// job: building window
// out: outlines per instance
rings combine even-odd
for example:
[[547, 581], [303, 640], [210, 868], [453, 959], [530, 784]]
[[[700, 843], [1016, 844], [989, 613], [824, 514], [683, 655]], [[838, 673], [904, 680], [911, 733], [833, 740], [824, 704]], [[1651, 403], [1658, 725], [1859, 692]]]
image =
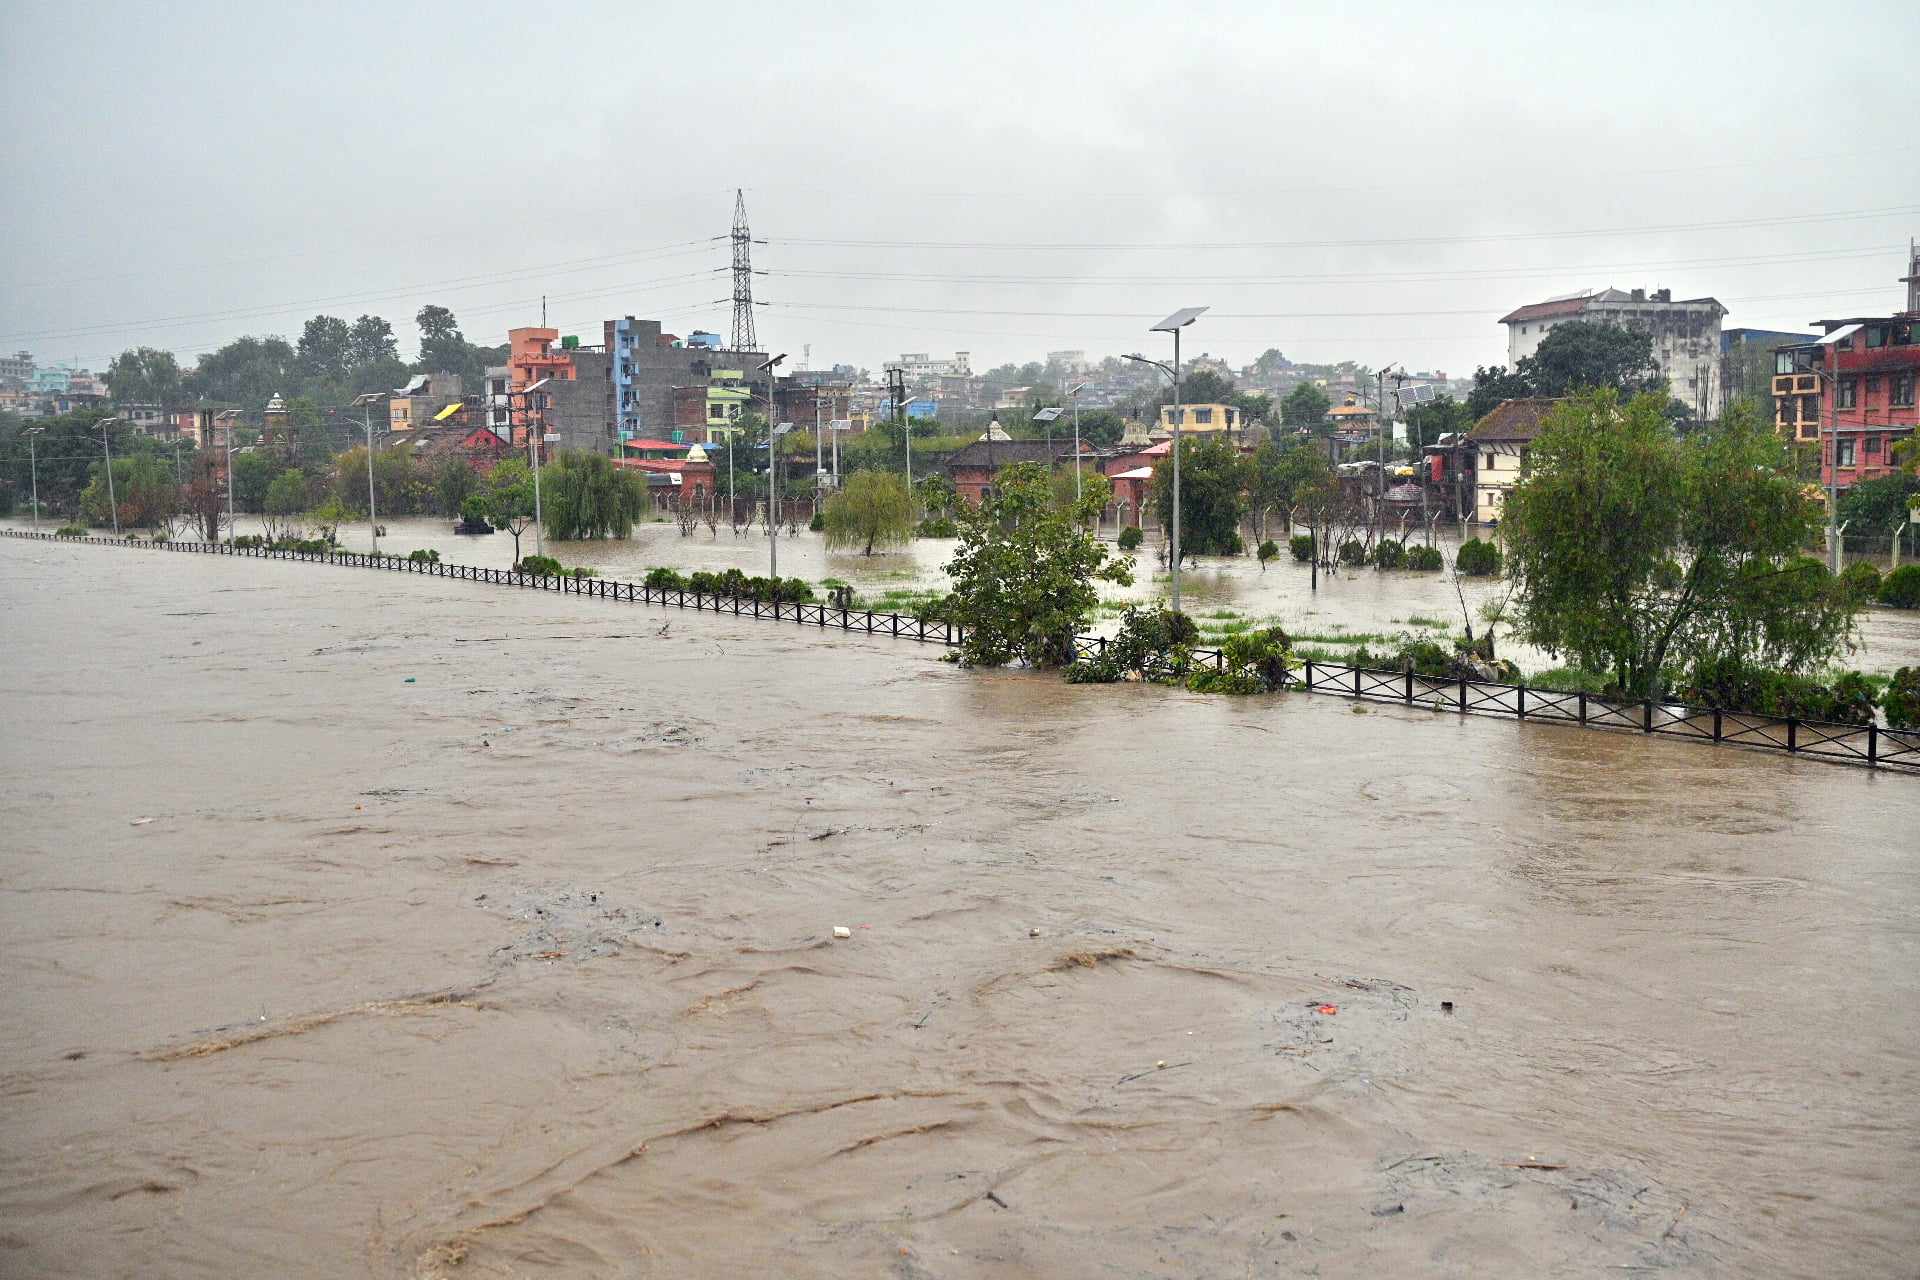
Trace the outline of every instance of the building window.
[[1915, 402], [1915, 375], [1911, 373], [1895, 374], [1891, 380], [1890, 395], [1891, 403], [1900, 406], [1913, 406]]
[[1838, 381], [1837, 407], [1844, 409], [1855, 408], [1857, 404], [1858, 388], [1858, 378], [1843, 378]]
[[1881, 390], [1881, 375], [1867, 375], [1865, 389], [1870, 398]]
[[1210, 424], [1212, 420], [1212, 412], [1210, 408], [1194, 409], [1194, 418], [1196, 424]]
[[1816, 395], [1800, 397], [1800, 420], [1804, 422], [1818, 422], [1820, 407], [1820, 398]]
[[1881, 437], [1876, 435], [1869, 435], [1864, 438], [1863, 454], [1870, 457], [1879, 455], [1881, 450]]
[[1884, 346], [1886, 341], [1886, 333], [1883, 327], [1877, 326], [1870, 326], [1865, 329], [1865, 344], [1868, 349], [1878, 348]]
[[1843, 437], [1836, 440], [1835, 444], [1837, 457], [1836, 465], [1840, 467], [1853, 467], [1855, 463], [1855, 440], [1850, 437]]
[[1484, 453], [1483, 467], [1487, 470], [1493, 470], [1495, 466], [1495, 454], [1491, 452]]

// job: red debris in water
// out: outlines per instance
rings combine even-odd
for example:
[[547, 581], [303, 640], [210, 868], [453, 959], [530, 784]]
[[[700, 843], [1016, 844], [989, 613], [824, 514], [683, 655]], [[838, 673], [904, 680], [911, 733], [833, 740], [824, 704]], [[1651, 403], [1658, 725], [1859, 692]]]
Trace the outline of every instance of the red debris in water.
[[1328, 1016], [1333, 1016], [1338, 1013], [1338, 1009], [1336, 1005], [1330, 1004], [1319, 1004], [1316, 1009], [1317, 1013]]

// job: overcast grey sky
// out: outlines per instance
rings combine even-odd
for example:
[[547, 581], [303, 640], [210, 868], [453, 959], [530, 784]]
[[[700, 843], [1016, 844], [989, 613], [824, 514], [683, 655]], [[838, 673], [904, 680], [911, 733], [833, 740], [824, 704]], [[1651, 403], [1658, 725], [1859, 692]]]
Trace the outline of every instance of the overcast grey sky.
[[12, 2], [1, 47], [9, 218], [0, 264], [0, 345], [96, 366], [142, 342], [193, 356], [245, 332], [293, 335], [313, 312], [385, 314], [413, 356], [412, 313], [427, 301], [450, 306], [476, 342], [537, 321], [544, 292], [555, 324], [597, 341], [602, 318], [625, 313], [729, 332], [726, 232], [736, 185], [747, 189], [764, 346], [873, 367], [900, 351], [972, 350], [976, 368], [1068, 347], [1100, 354], [1156, 347], [1142, 328], [1180, 305], [1211, 305], [1186, 347], [1244, 362], [1271, 345], [1298, 360], [1392, 361], [1459, 374], [1505, 358], [1499, 316], [1515, 304], [1607, 283], [1719, 296], [1735, 325], [1795, 328], [1820, 315], [1898, 308], [1906, 238], [1920, 232], [1920, 148], [1912, 102], [1920, 7], [1900, 0], [1840, 4], [1030, 5], [37, 4]]

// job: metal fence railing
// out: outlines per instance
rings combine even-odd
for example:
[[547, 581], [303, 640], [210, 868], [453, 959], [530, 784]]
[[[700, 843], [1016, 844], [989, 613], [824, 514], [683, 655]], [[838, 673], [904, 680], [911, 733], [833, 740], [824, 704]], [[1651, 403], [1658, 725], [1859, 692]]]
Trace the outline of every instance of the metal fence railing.
[[[1285, 676], [1286, 689], [1449, 711], [1762, 749], [1920, 776], [1920, 730], [1820, 721], [1644, 701], [1611, 700], [1592, 694], [1306, 660]], [[592, 577], [554, 576], [353, 552], [309, 552], [213, 543], [61, 536], [20, 530], [0, 530], [4, 537], [357, 567], [702, 611], [809, 627], [954, 646], [964, 642], [964, 628], [908, 615], [842, 608], [825, 603], [769, 601]], [[1075, 654], [1088, 659], [1105, 656], [1107, 638], [1085, 634], [1075, 638]], [[1189, 668], [1224, 669], [1225, 655], [1219, 650], [1193, 649]]]

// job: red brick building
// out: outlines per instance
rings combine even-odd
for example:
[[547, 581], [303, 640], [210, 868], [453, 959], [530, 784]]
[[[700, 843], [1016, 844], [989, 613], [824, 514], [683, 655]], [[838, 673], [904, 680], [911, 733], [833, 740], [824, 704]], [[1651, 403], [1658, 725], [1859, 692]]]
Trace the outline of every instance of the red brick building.
[[1820, 321], [1826, 336], [1813, 343], [1777, 349], [1773, 389], [1777, 428], [1796, 443], [1819, 446], [1822, 488], [1832, 484], [1843, 492], [1858, 483], [1897, 471], [1893, 455], [1895, 443], [1914, 434], [1920, 419], [1916, 404], [1916, 382], [1920, 380], [1920, 344], [1915, 341], [1920, 312], [1908, 311], [1889, 315]]

